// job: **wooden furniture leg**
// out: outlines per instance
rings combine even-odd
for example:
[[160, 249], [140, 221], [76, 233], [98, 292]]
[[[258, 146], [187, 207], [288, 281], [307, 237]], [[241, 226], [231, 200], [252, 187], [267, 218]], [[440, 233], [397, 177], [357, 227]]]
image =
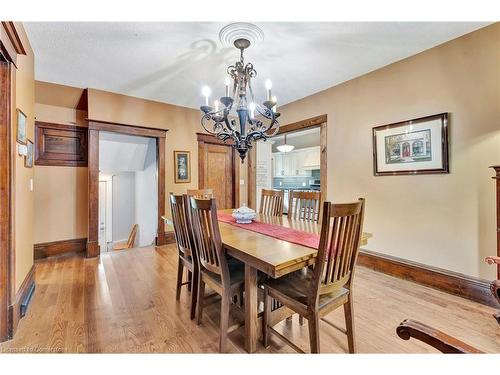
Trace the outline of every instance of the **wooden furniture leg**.
[[356, 353], [355, 337], [354, 318], [353, 306], [352, 291], [349, 295], [348, 302], [344, 304], [344, 310], [347, 336], [349, 353]]
[[318, 314], [311, 314], [311, 316], [308, 320], [308, 324], [310, 340], [310, 349], [312, 354], [315, 354], [320, 353], [320, 349], [319, 328], [319, 319]]
[[256, 350], [258, 335], [257, 331], [258, 329], [258, 318], [257, 279], [257, 270], [249, 265], [245, 264], [245, 348], [248, 353], [254, 353]]
[[187, 275], [187, 284], [188, 282], [187, 287], [188, 291], [191, 292], [192, 286], [192, 276], [193, 276], [191, 271], [188, 270]]
[[199, 271], [192, 273], [191, 286], [192, 284], [191, 297], [191, 304], [190, 319], [192, 320], [195, 318], [196, 314], [196, 309], [198, 298], [198, 294], [199, 280], [198, 282], [199, 275]]
[[201, 324], [204, 305], [205, 285], [204, 281], [202, 280], [202, 276], [200, 275], [199, 278], [198, 285], [197, 312], [197, 324], [199, 325]]
[[182, 284], [183, 274], [184, 265], [182, 263], [180, 259], [178, 261], [177, 286], [176, 287], [176, 300], [178, 301], [180, 298]]

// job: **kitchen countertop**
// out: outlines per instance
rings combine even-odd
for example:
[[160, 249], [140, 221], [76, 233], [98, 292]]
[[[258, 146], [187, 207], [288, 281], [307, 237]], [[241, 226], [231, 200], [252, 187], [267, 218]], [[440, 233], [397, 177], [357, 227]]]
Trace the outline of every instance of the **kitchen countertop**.
[[287, 187], [280, 186], [276, 187], [272, 187], [272, 189], [277, 190], [314, 190], [313, 188], [309, 187], [306, 186], [306, 187], [301, 186], [297, 187]]

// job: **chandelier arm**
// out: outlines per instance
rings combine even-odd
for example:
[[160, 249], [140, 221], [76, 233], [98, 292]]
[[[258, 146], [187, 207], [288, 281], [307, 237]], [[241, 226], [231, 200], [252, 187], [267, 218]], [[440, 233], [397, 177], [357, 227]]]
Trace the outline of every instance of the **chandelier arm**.
[[[208, 121], [212, 120], [212, 118], [210, 114], [208, 113], [202, 117], [201, 122], [202, 127], [210, 134], [212, 135], [216, 135], [219, 134], [215, 131], [213, 131], [209, 130], [205, 124]], [[216, 124], [213, 125], [214, 129]]]

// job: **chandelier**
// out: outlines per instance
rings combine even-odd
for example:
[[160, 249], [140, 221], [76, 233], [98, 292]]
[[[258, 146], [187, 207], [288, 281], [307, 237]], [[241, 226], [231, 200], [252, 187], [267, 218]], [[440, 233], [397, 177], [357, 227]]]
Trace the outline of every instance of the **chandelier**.
[[216, 100], [213, 104], [209, 106], [210, 88], [206, 86], [202, 88], [202, 93], [205, 98], [205, 105], [199, 107], [203, 113], [201, 124], [206, 131], [224, 142], [233, 141], [232, 146], [238, 151], [242, 164], [253, 142], [261, 139], [265, 140], [275, 135], [279, 128], [278, 118], [280, 114], [276, 112], [277, 99], [271, 93], [272, 85], [270, 80], [266, 80], [267, 99], [260, 105], [255, 101], [251, 81], [257, 74], [251, 62], [245, 63], [243, 55], [245, 49], [249, 47], [251, 43], [247, 38], [239, 38], [234, 41], [234, 46], [240, 50], [240, 60], [227, 68], [227, 76], [225, 80], [225, 95]]

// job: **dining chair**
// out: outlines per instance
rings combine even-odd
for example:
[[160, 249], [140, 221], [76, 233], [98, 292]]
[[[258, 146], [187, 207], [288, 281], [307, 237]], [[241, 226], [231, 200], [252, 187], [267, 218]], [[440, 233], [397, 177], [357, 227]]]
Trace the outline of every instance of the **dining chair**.
[[190, 197], [191, 215], [197, 254], [200, 267], [200, 272], [198, 280], [197, 317], [197, 324], [201, 324], [203, 315], [205, 292], [205, 285], [207, 285], [214, 291], [221, 296], [219, 351], [224, 352], [226, 348], [229, 323], [229, 311], [233, 298], [242, 295], [244, 288], [244, 264], [233, 258], [227, 258], [222, 244], [217, 217], [216, 199], [212, 198], [208, 200]]
[[282, 216], [283, 212], [284, 190], [272, 190], [262, 189], [261, 194], [260, 206], [259, 213], [264, 215], [275, 216]]
[[289, 194], [288, 211], [288, 217], [292, 219], [299, 220], [312, 221], [316, 222], [320, 220], [321, 200], [321, 192], [317, 191], [312, 192], [310, 191], [298, 191], [290, 190]]
[[[269, 279], [264, 282], [264, 311], [263, 334], [264, 346], [268, 346], [270, 333], [275, 334], [300, 353], [304, 351], [270, 326], [271, 310], [272, 299], [275, 299], [293, 311], [305, 317], [308, 321], [311, 353], [320, 353], [319, 318], [347, 335], [349, 352], [353, 354], [356, 350], [353, 316], [353, 297], [352, 292], [353, 276], [361, 239], [364, 213], [364, 198], [357, 202], [336, 204], [324, 201], [321, 229], [320, 242], [316, 259], [313, 269], [305, 268], [277, 279]], [[324, 316], [341, 306], [345, 307], [344, 311], [346, 326], [345, 330], [326, 320]]]
[[[180, 300], [181, 289], [183, 285], [187, 285], [190, 292], [191, 290], [191, 297], [190, 318], [195, 319], [197, 299], [197, 292], [199, 272], [197, 258], [195, 255], [195, 249], [194, 242], [189, 214], [189, 203], [187, 195], [175, 195], [170, 192], [170, 201], [172, 220], [178, 253], [178, 265], [176, 291], [176, 300]], [[188, 270], [187, 281], [183, 283], [183, 273], [185, 267]]]
[[190, 197], [194, 197], [200, 199], [210, 199], [214, 197], [213, 190], [211, 189], [187, 189], [187, 196]]

